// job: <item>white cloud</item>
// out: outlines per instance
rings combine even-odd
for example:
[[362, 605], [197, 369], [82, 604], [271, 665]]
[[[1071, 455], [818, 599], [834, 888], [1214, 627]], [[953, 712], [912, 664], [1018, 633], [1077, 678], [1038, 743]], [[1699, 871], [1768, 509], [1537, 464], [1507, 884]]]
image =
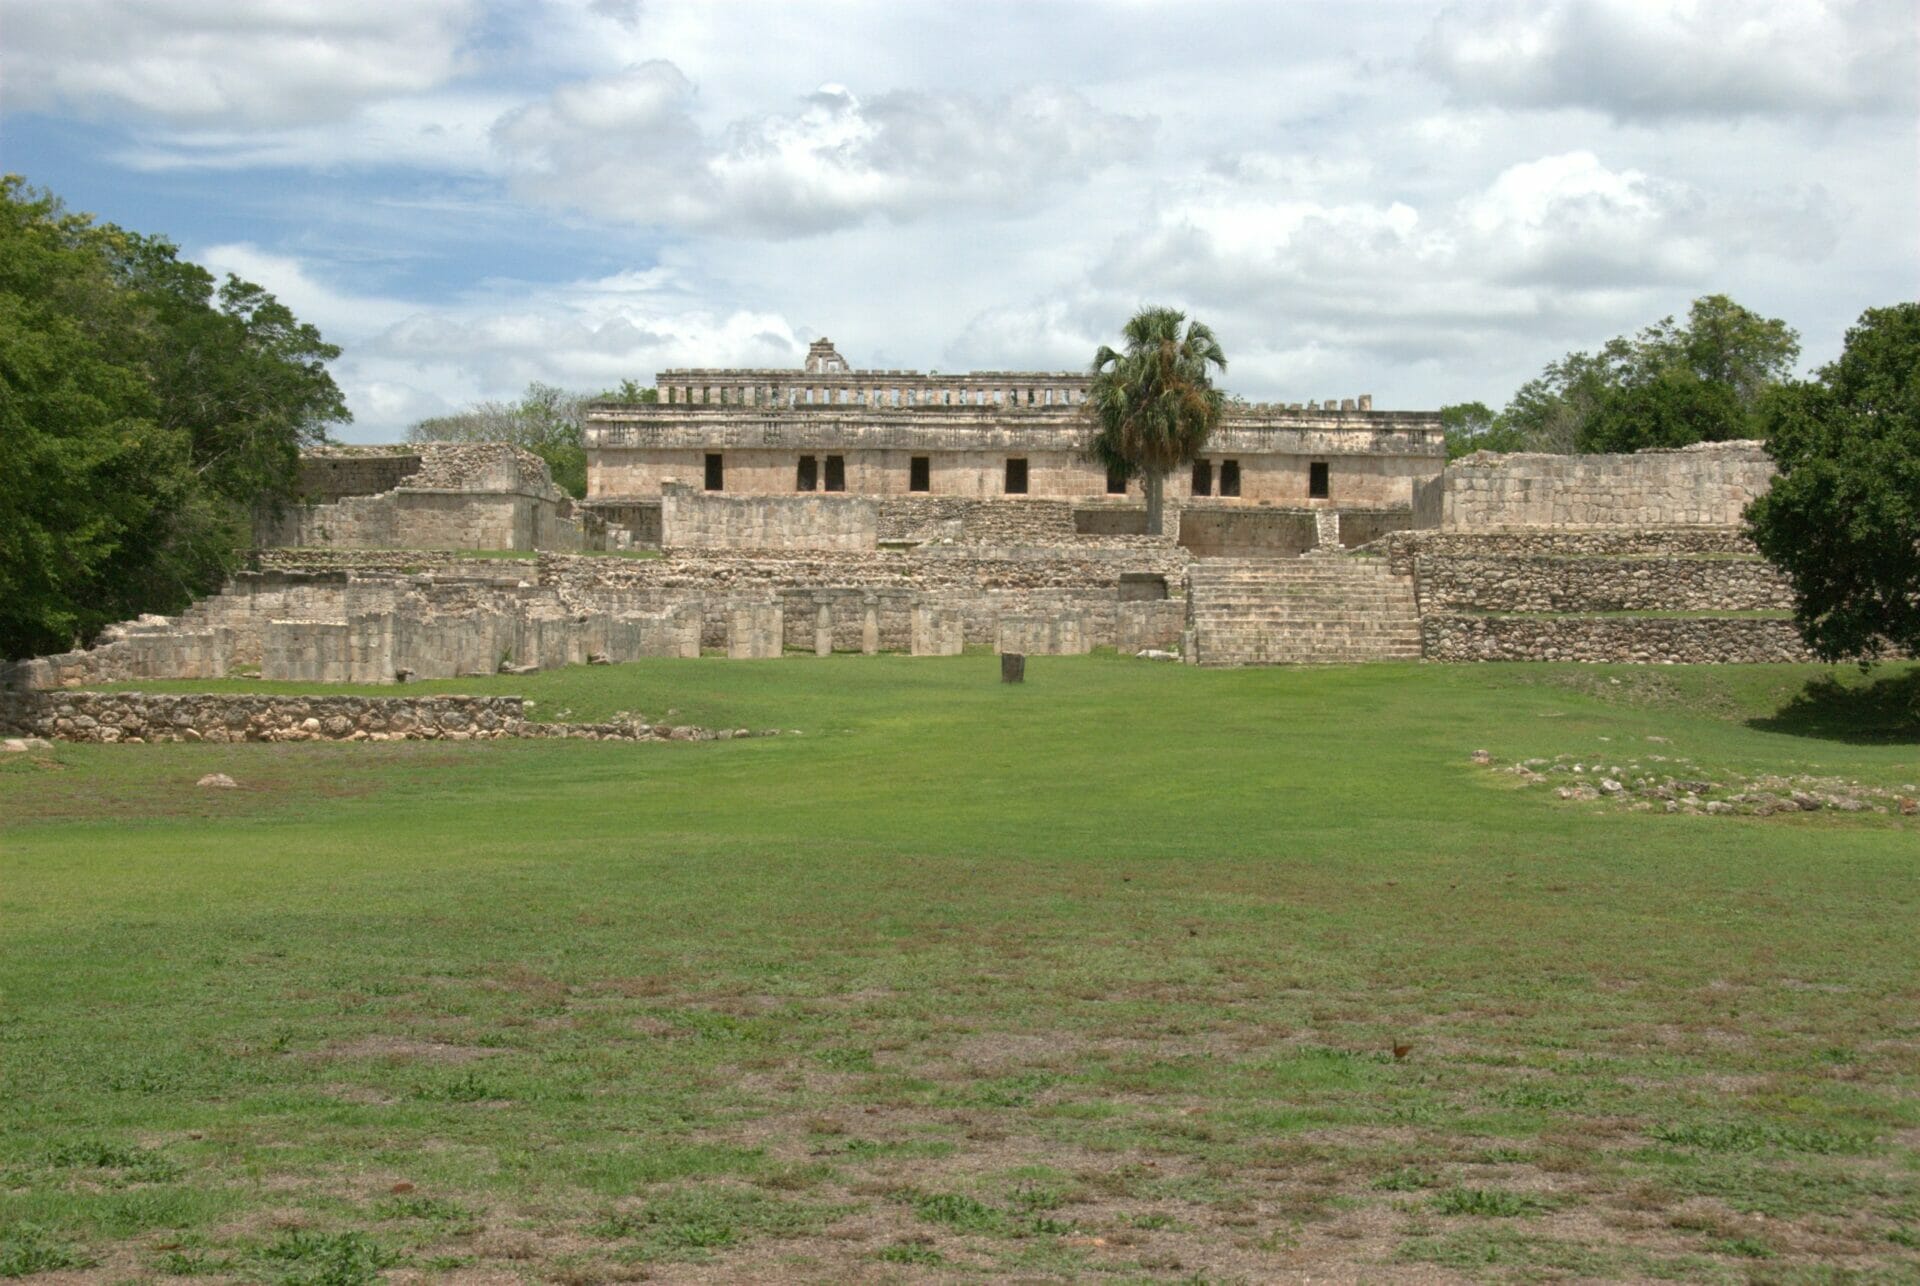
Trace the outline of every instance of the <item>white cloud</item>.
[[3, 65], [11, 107], [63, 108], [89, 118], [129, 115], [149, 123], [252, 129], [341, 120], [369, 101], [428, 90], [449, 80], [460, 66], [460, 52], [477, 9], [475, 0], [381, 0], [377, 3], [344, 3], [339, 0], [253, 0], [241, 5], [216, 0], [5, 0]]
[[693, 83], [670, 62], [655, 59], [613, 75], [566, 84], [543, 99], [502, 116], [493, 133], [523, 199], [584, 211], [602, 219], [780, 238], [821, 233], [879, 217], [903, 221], [950, 208], [1005, 213], [1031, 209], [1047, 191], [1138, 153], [1151, 134], [1150, 122], [1101, 111], [1071, 89], [1029, 86], [994, 98], [900, 91], [863, 100], [839, 84], [824, 84], [793, 113], [744, 118], [711, 137], [695, 122]]
[[304, 322], [315, 325], [331, 343], [341, 334], [362, 334], [375, 327], [393, 324], [416, 310], [416, 306], [400, 300], [346, 292], [317, 278], [305, 264], [291, 256], [270, 252], [249, 243], [216, 244], [193, 257], [217, 277], [230, 274], [264, 287]]
[[583, 392], [598, 392], [631, 377], [647, 385], [660, 368], [702, 365], [799, 366], [809, 337], [776, 311], [745, 308], [717, 310], [696, 302], [673, 269], [639, 271], [549, 285], [502, 281], [477, 286], [461, 299], [435, 305], [355, 292], [329, 282], [324, 267], [242, 243], [213, 246], [195, 257], [216, 274], [231, 272], [265, 287], [345, 351], [331, 368], [356, 418], [341, 434], [353, 441], [399, 441], [409, 423], [484, 399], [512, 397], [534, 379]]
[[384, 99], [363, 105], [349, 120], [297, 124], [271, 128], [235, 127], [141, 130], [132, 144], [119, 150], [116, 159], [132, 169], [150, 171], [195, 169], [242, 170], [269, 167], [330, 169], [351, 164], [406, 167], [443, 173], [485, 175], [498, 170], [490, 138], [491, 123], [516, 102], [508, 95], [444, 91], [428, 95]]
[[1422, 64], [1461, 100], [1525, 108], [1587, 107], [1623, 120], [1780, 113], [1825, 115], [1910, 108], [1914, 100], [1915, 25], [1911, 0], [1581, 0], [1476, 2], [1453, 7], [1436, 19], [1421, 50]]

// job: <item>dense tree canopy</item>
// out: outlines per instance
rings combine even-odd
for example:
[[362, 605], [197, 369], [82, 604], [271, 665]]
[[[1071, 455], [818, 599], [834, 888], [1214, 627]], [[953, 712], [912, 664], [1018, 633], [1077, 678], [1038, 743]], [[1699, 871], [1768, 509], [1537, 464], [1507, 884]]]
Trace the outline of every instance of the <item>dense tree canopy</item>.
[[1172, 308], [1150, 307], [1141, 310], [1124, 326], [1125, 352], [1103, 345], [1094, 358], [1086, 405], [1097, 426], [1091, 452], [1102, 465], [1123, 477], [1141, 477], [1147, 501], [1147, 528], [1150, 535], [1162, 533], [1164, 476], [1202, 452], [1223, 411], [1223, 393], [1212, 385], [1210, 368], [1226, 370], [1226, 355], [1209, 327]]
[[1530, 449], [1522, 435], [1482, 402], [1474, 401], [1443, 406], [1439, 410], [1441, 425], [1446, 437], [1447, 455], [1450, 460], [1481, 450], [1508, 452]]
[[1548, 365], [1539, 376], [1521, 386], [1500, 414], [1478, 422], [1469, 413], [1477, 402], [1443, 409], [1461, 413], [1460, 422], [1448, 425], [1450, 456], [1477, 449], [1564, 452], [1619, 452], [1761, 436], [1758, 408], [1765, 392], [1789, 375], [1799, 352], [1798, 335], [1781, 320], [1764, 318], [1720, 294], [1694, 300], [1684, 326], [1669, 316], [1633, 336], [1611, 339], [1596, 352], [1575, 351]]
[[586, 461], [584, 441], [584, 411], [592, 400], [650, 404], [656, 400], [656, 390], [642, 387], [629, 378], [618, 388], [591, 398], [534, 380], [516, 402], [482, 401], [452, 415], [431, 418], [417, 422], [408, 429], [409, 442], [508, 442], [538, 454], [547, 464], [556, 483], [576, 497], [584, 497], [586, 489]]
[[100, 224], [10, 176], [0, 181], [0, 651], [10, 658], [60, 650], [88, 640], [106, 624], [150, 611], [171, 612], [219, 586], [246, 545], [253, 509], [290, 496], [301, 447], [325, 440], [326, 425], [350, 418], [325, 364], [339, 352], [259, 287], [230, 276], [221, 286], [164, 240]]
[[1762, 399], [1760, 412], [1769, 450], [1780, 468], [1772, 488], [1747, 511], [1751, 533], [1764, 555], [1787, 573], [1794, 587], [1797, 625], [1809, 646], [1824, 659], [1871, 658], [1890, 651], [1920, 652], [1920, 302], [1867, 310], [1847, 336], [1843, 354], [1810, 381], [1787, 383]]

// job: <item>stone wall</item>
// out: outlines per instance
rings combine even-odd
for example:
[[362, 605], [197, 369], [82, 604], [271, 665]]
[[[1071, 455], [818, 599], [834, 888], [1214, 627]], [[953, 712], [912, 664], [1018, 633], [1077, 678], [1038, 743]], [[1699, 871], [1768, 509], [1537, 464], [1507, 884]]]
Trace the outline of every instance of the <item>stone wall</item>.
[[612, 497], [585, 502], [581, 508], [599, 519], [609, 534], [608, 548], [658, 548], [662, 542], [662, 513], [660, 500], [656, 498]]
[[286, 507], [275, 521], [262, 524], [255, 537], [262, 547], [324, 547], [391, 550], [487, 550], [582, 549], [585, 540], [579, 522], [568, 515], [570, 503], [538, 496], [504, 492], [440, 491], [406, 488], [373, 496], [349, 496], [333, 504]]
[[1423, 611], [1443, 611], [1465, 608], [1496, 612], [1713, 611], [1791, 610], [1793, 597], [1790, 584], [1779, 571], [1759, 558], [1470, 556], [1433, 553], [1418, 558], [1416, 582]]
[[898, 495], [877, 499], [878, 533], [880, 540], [917, 541], [946, 540], [977, 544], [1038, 544], [1073, 541], [1077, 533], [1074, 504], [1070, 501], [1033, 498], [980, 499], [955, 496]]
[[1639, 527], [1685, 525], [1738, 526], [1747, 504], [1768, 490], [1775, 468], [1762, 443], [1745, 441], [1613, 455], [1473, 454], [1451, 464], [1445, 471], [1442, 525], [1445, 530], [1480, 530], [1505, 527]]
[[419, 451], [396, 447], [390, 449], [320, 448], [302, 453], [295, 492], [302, 501], [311, 504], [331, 503], [348, 496], [371, 495], [395, 489], [422, 468], [423, 460]]
[[1504, 530], [1481, 532], [1460, 532], [1421, 530], [1393, 533], [1386, 538], [1387, 554], [1396, 574], [1412, 574], [1416, 557], [1429, 554], [1450, 556], [1579, 557], [1734, 555], [1757, 558], [1759, 552], [1739, 526], [1694, 527]]
[[667, 548], [714, 550], [874, 550], [878, 543], [878, 519], [874, 500], [838, 495], [738, 496], [710, 495], [682, 485], [668, 484], [661, 496], [661, 544]]
[[414, 740], [472, 741], [511, 738], [695, 742], [778, 735], [775, 730], [712, 729], [683, 725], [652, 724], [633, 718], [597, 723], [537, 722], [525, 718], [524, 699], [516, 696], [481, 697], [457, 695], [409, 697], [269, 696], [239, 694], [48, 693], [0, 692], [0, 733], [83, 743], [114, 744], [338, 741], [375, 742]]
[[1415, 515], [1411, 509], [1389, 509], [1385, 510], [1337, 510], [1339, 544], [1342, 548], [1351, 549], [1375, 543], [1394, 533], [1408, 530], [1414, 525]]
[[509, 584], [535, 578], [539, 571], [533, 558], [501, 558], [479, 557], [469, 550], [386, 550], [297, 547], [252, 550], [248, 558], [252, 572], [310, 574], [332, 572], [350, 572], [362, 575], [380, 574], [398, 576], [432, 573], [438, 577], [466, 579]]
[[1801, 662], [1813, 659], [1789, 619], [1747, 617], [1548, 616], [1494, 616], [1427, 613], [1421, 621], [1423, 653], [1427, 660], [1448, 662], [1543, 661], [1674, 663], [1738, 663]]
[[167, 741], [234, 742], [296, 740], [470, 740], [519, 735], [524, 721], [524, 703], [521, 697], [428, 696], [414, 697], [283, 696], [61, 692], [57, 693], [0, 693], [0, 725], [10, 732], [67, 741], [134, 744]]
[[1315, 516], [1309, 510], [1236, 507], [1202, 507], [1195, 505], [1180, 510], [1179, 543], [1198, 557], [1294, 557], [1314, 548], [1317, 542]]
[[[544, 462], [531, 453], [503, 443], [425, 444], [407, 448], [373, 447], [326, 447], [302, 456], [302, 486], [311, 479], [313, 503], [284, 505], [255, 517], [255, 545], [265, 548], [306, 546], [371, 549], [581, 549], [587, 538], [570, 499], [552, 482]], [[397, 475], [400, 484], [373, 494], [363, 489]]]

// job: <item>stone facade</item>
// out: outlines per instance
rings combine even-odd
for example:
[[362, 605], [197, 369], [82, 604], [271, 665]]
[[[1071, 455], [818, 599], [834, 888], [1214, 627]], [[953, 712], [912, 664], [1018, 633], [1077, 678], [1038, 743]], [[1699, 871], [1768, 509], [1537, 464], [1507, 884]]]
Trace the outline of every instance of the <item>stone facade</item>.
[[874, 501], [847, 496], [757, 496], [720, 498], [671, 482], [662, 489], [662, 547], [693, 550], [823, 550], [864, 551], [878, 548], [878, 515]]
[[[668, 370], [656, 377], [661, 400], [653, 404], [599, 403], [587, 411], [589, 498], [597, 503], [656, 496], [670, 481], [729, 495], [784, 495], [816, 491], [861, 496], [1102, 499], [1117, 493], [1087, 450], [1093, 433], [1083, 407], [1089, 377], [1065, 372], [975, 372], [956, 376], [854, 369], [828, 346], [810, 355], [805, 370]], [[1167, 479], [1166, 495], [1176, 506], [1191, 498], [1318, 507], [1408, 508], [1417, 485], [1439, 476], [1445, 453], [1437, 413], [1374, 411], [1370, 396], [1291, 405], [1232, 405], [1203, 460]]]
[[1451, 464], [1445, 472], [1441, 527], [1448, 531], [1525, 527], [1586, 527], [1739, 526], [1747, 505], [1768, 489], [1775, 468], [1762, 443], [1749, 441], [1697, 445], [1677, 450], [1653, 450], [1624, 455], [1473, 454]]

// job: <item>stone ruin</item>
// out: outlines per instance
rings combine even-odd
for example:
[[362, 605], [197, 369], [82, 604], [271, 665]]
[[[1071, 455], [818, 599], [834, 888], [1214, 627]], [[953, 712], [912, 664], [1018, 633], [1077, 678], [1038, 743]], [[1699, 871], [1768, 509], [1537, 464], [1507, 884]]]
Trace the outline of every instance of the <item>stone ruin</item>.
[[579, 511], [571, 497], [553, 483], [545, 462], [530, 452], [502, 443], [430, 443], [391, 447], [336, 446], [303, 453], [295, 501], [256, 516], [255, 545], [265, 548], [405, 549], [414, 550], [578, 550], [594, 544], [587, 528], [598, 525]]
[[[758, 660], [793, 652], [1070, 654], [1107, 647], [1213, 665], [1382, 660], [1750, 661], [1803, 659], [1786, 584], [1741, 534], [1741, 510], [1767, 486], [1773, 466], [1758, 443], [1729, 443], [1625, 456], [1474, 455], [1443, 469], [1444, 444], [1423, 418], [1352, 408], [1249, 408], [1215, 439], [1241, 455], [1235, 496], [1180, 497], [1163, 536], [1139, 535], [1126, 499], [1086, 494], [1087, 478], [1038, 464], [1045, 451], [1085, 451], [1075, 405], [1085, 377], [985, 372], [954, 378], [853, 370], [822, 340], [802, 372], [663, 372], [660, 405], [594, 409], [587, 506], [572, 505], [533, 455], [500, 445], [327, 449], [303, 461], [303, 504], [263, 521], [251, 569], [177, 618], [147, 617], [109, 629], [88, 649], [14, 664], [3, 677], [15, 689], [62, 690], [110, 681], [239, 674], [312, 683], [382, 683], [705, 652]], [[1384, 490], [1279, 505], [1258, 488], [1338, 451]], [[915, 450], [948, 453], [932, 480], [1001, 479], [1000, 461], [974, 475], [953, 472], [969, 457], [1020, 450], [1031, 464], [1026, 495], [916, 488]], [[831, 473], [840, 490], [797, 489], [791, 453], [771, 472], [752, 455], [833, 442], [849, 455]], [[689, 478], [688, 452], [720, 460], [719, 478]], [[607, 498], [644, 473], [652, 491]]]

